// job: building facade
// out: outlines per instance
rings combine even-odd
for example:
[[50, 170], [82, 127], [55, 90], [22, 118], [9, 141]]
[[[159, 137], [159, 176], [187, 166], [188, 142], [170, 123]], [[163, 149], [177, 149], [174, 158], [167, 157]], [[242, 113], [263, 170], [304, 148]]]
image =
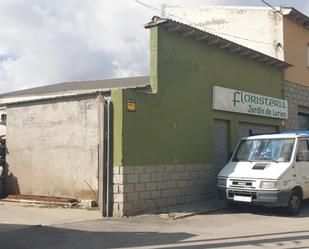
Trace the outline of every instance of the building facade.
[[6, 121], [7, 157], [9, 192], [24, 194], [75, 197], [79, 199], [94, 199], [99, 202], [103, 215], [124, 216], [180, 204], [215, 198], [216, 175], [228, 160], [231, 152], [241, 137], [254, 133], [282, 131], [289, 114], [289, 105], [284, 98], [284, 69], [291, 67], [288, 63], [183, 23], [163, 18], [156, 17], [145, 27], [150, 30], [151, 42], [151, 77], [139, 77], [129, 79], [66, 83], [1, 95], [0, 106], [5, 108], [7, 117]]
[[[238, 109], [238, 104], [244, 103], [244, 99], [255, 102], [257, 98], [275, 98], [274, 102], [283, 100], [283, 69], [289, 66], [283, 62], [184, 24], [167, 19], [155, 18], [146, 27], [150, 29], [151, 37], [151, 80], [152, 92], [137, 92], [133, 90], [119, 90], [113, 101], [115, 110], [115, 125], [122, 127], [121, 134], [115, 134], [115, 140], [114, 175], [114, 213], [118, 215], [129, 215], [152, 209], [215, 198], [216, 175], [226, 162], [240, 137], [248, 136], [250, 129], [254, 132], [273, 132], [282, 130], [282, 125], [288, 116], [286, 100], [284, 102], [283, 113], [276, 115], [259, 112], [253, 102], [251, 113], [247, 105], [244, 110]], [[133, 112], [128, 108], [132, 102], [136, 108]]]
[[191, 24], [219, 35], [225, 38], [261, 52], [278, 59], [285, 61], [294, 66], [285, 70], [284, 74], [285, 82], [284, 94], [290, 105], [289, 119], [286, 121], [285, 130], [309, 130], [309, 104], [307, 100], [309, 83], [309, 17], [293, 8], [287, 7], [282, 7], [274, 9], [261, 7], [219, 6], [197, 6], [193, 7], [177, 6], [165, 6], [163, 10], [167, 16], [171, 15], [176, 19], [184, 20]]

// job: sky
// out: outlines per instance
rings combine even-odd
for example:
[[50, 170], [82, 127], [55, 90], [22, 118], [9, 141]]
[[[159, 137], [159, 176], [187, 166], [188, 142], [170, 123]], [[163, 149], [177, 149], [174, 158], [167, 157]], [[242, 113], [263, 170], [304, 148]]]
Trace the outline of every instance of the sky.
[[[149, 75], [149, 31], [144, 29], [143, 25], [150, 21], [153, 15], [160, 15], [156, 11], [149, 9], [133, 0], [64, 0], [60, 1], [50, 0], [0, 0], [0, 93], [68, 81], [86, 80], [145, 75]], [[232, 5], [255, 6], [266, 6], [259, 0], [188, 0], [184, 1], [170, 0], [139, 0], [160, 10], [162, 4], [171, 5]], [[267, 2], [274, 6], [292, 6], [309, 16], [309, 0], [289, 0], [284, 1], [268, 0]]]

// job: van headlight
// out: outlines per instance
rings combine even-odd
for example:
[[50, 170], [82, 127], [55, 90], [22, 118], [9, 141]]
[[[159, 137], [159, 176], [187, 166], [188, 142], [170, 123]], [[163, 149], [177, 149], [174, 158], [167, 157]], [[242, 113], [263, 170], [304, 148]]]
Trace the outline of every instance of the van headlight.
[[278, 185], [277, 181], [261, 181], [260, 186], [261, 189], [276, 189]]
[[226, 187], [227, 183], [227, 178], [218, 178], [217, 185], [220, 186]]

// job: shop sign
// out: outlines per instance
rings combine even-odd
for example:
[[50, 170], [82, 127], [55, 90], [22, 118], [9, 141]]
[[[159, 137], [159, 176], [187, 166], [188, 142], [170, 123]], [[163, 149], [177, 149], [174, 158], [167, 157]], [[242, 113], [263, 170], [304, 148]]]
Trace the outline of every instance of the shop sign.
[[260, 95], [239, 90], [230, 89], [217, 86], [213, 86], [213, 109], [218, 110], [233, 112], [269, 117], [281, 119], [288, 119], [288, 102], [285, 100], [275, 98], [267, 96]]

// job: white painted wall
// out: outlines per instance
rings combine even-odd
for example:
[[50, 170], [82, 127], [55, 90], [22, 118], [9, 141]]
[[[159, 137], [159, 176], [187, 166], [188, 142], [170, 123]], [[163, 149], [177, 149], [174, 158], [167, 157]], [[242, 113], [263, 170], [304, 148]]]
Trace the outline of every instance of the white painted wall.
[[95, 98], [81, 99], [62, 100], [62, 101], [39, 102], [34, 104], [22, 104], [18, 106], [12, 106], [7, 109], [7, 127], [6, 142], [8, 154], [7, 155], [7, 161], [9, 173], [8, 184], [9, 193], [17, 193], [34, 195], [57, 196], [74, 197], [78, 199], [96, 199], [88, 184], [97, 192], [98, 186], [97, 174], [98, 166], [97, 162], [98, 124], [97, 103]]
[[283, 18], [279, 13], [275, 13], [272, 9], [268, 8], [229, 6], [163, 6], [163, 12], [170, 18], [189, 25], [194, 26], [234, 42], [258, 51], [281, 60], [284, 60], [283, 43]]

